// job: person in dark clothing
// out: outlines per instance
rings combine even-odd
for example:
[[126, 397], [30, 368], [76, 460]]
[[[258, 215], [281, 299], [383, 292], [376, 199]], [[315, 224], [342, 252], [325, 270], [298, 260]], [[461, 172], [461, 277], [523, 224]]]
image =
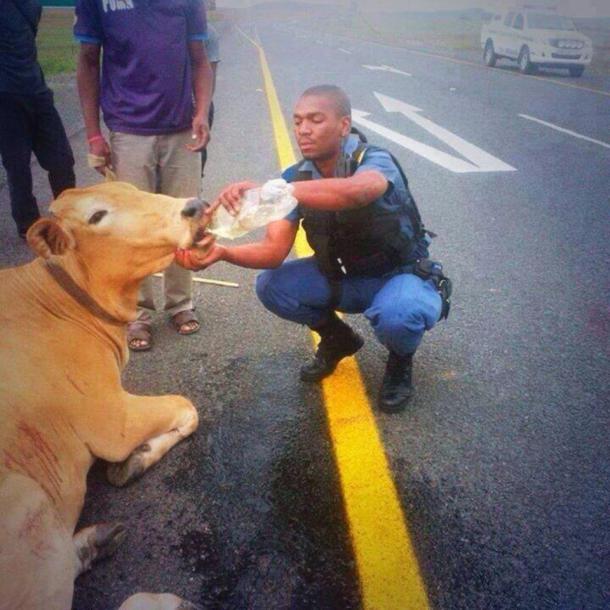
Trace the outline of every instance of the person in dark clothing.
[[0, 155], [7, 174], [12, 214], [20, 236], [24, 237], [28, 229], [41, 215], [33, 192], [32, 175], [30, 166], [32, 151], [40, 164], [47, 172], [53, 196], [57, 197], [62, 191], [75, 186], [74, 157], [61, 119], [54, 105], [53, 94], [47, 85], [41, 68], [37, 60], [36, 35], [43, 8], [38, 0], [0, 0]]

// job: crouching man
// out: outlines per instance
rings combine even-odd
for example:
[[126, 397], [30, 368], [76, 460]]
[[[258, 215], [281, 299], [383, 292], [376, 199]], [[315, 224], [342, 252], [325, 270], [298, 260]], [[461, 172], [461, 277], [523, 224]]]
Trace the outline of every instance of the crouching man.
[[[321, 340], [313, 360], [302, 367], [300, 374], [302, 381], [319, 381], [332, 373], [340, 360], [357, 352], [363, 346], [363, 339], [335, 313], [363, 313], [371, 324], [377, 338], [390, 351], [378, 402], [380, 410], [395, 412], [404, 409], [413, 394], [412, 379], [413, 356], [423, 337], [448, 310], [450, 286], [439, 265], [428, 260], [429, 234], [425, 231], [402, 169], [388, 151], [367, 144], [351, 128], [351, 105], [345, 93], [336, 86], [324, 85], [308, 89], [297, 102], [293, 115], [294, 133], [304, 160], [284, 171], [285, 188], [291, 191], [300, 204], [288, 217], [269, 224], [264, 239], [256, 243], [231, 247], [215, 244], [204, 255], [192, 250], [178, 253], [178, 262], [190, 269], [202, 269], [221, 259], [243, 267], [268, 269], [257, 277], [257, 295], [266, 308], [282, 318], [308, 326], [320, 335]], [[243, 191], [258, 185], [241, 181], [226, 188], [215, 203], [236, 214]], [[301, 219], [309, 243], [314, 251], [313, 257], [283, 262], [292, 248]]]

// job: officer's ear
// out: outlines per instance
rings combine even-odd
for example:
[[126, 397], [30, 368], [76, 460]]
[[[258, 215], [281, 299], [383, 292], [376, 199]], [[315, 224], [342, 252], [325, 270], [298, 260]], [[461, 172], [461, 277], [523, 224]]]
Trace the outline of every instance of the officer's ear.
[[350, 134], [351, 130], [352, 123], [351, 118], [350, 116], [345, 116], [341, 118], [341, 135], [344, 139], [345, 138]]

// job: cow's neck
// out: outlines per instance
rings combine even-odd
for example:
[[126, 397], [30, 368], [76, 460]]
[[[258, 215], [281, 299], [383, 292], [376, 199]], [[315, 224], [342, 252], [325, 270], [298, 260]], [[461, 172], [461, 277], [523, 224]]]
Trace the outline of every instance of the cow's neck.
[[59, 276], [67, 276], [69, 280], [58, 282], [65, 291], [85, 309], [91, 314], [107, 324], [121, 326], [134, 319], [136, 315], [137, 293], [137, 282], [114, 277], [110, 278], [104, 273], [87, 266], [75, 255], [62, 257], [61, 261], [51, 259], [50, 264], [57, 266], [61, 269]]
[[79, 289], [89, 296], [97, 305], [117, 321], [112, 323], [95, 314], [87, 304], [79, 301], [75, 294], [68, 292], [50, 271], [47, 259], [38, 258], [31, 264], [25, 267], [20, 275], [20, 283], [27, 285], [30, 291], [38, 296], [37, 300], [44, 304], [45, 309], [51, 310], [58, 318], [76, 322], [80, 325], [84, 322], [89, 331], [107, 342], [115, 354], [120, 369], [126, 364], [128, 357], [125, 338], [125, 324], [136, 315], [137, 286], [133, 291], [132, 304], [130, 308], [127, 304], [130, 297], [124, 298], [118, 307], [110, 294], [111, 290], [89, 280], [87, 272], [79, 266], [77, 261], [71, 260], [67, 257], [54, 257], [50, 260], [64, 271]]

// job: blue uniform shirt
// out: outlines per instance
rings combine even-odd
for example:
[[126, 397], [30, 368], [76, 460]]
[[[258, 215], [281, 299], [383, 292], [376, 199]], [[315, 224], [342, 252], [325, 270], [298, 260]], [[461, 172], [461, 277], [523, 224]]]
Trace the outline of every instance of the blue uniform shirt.
[[[394, 211], [399, 215], [401, 229], [411, 240], [415, 232], [408, 213], [408, 206], [412, 200], [408, 187], [404, 182], [399, 170], [388, 152], [384, 150], [375, 148], [367, 150], [361, 163], [355, 173], [373, 170], [377, 170], [385, 177], [389, 184], [388, 188], [384, 194], [369, 205], [385, 211]], [[323, 178], [312, 161], [305, 161], [300, 167], [296, 164], [288, 168], [283, 172], [282, 177], [288, 182], [294, 181], [298, 171], [312, 172], [312, 179], [318, 179]], [[414, 253], [416, 258], [423, 258], [428, 256], [429, 237], [425, 235], [420, 241]], [[351, 134], [348, 138], [345, 145], [345, 153], [351, 155], [361, 143], [357, 135]], [[301, 206], [298, 206], [285, 218], [292, 222], [299, 222], [302, 218]]]

